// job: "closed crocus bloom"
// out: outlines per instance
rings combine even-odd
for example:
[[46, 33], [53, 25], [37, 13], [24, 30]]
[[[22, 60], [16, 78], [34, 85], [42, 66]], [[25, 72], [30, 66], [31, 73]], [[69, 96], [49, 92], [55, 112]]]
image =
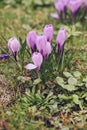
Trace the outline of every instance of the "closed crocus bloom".
[[36, 50], [36, 41], [37, 35], [35, 31], [30, 31], [27, 35], [26, 39], [27, 43], [27, 44], [32, 51], [33, 52], [37, 51]]
[[61, 28], [58, 33], [56, 40], [57, 45], [60, 45], [62, 47], [66, 39], [66, 30], [63, 28]]
[[19, 40], [15, 37], [13, 37], [9, 39], [8, 43], [8, 47], [11, 52], [11, 53], [14, 57], [16, 61], [17, 60], [16, 57], [17, 54], [20, 48], [20, 44]]
[[59, 13], [60, 20], [61, 19], [65, 19], [66, 17], [66, 4], [68, 3], [67, 0], [55, 0], [54, 4], [56, 9]]
[[39, 72], [42, 62], [43, 62], [43, 58], [41, 54], [42, 53], [36, 52], [35, 51], [32, 55], [32, 60], [34, 64], [31, 63], [25, 66], [26, 69], [30, 70], [37, 69]]
[[58, 49], [58, 55], [60, 58], [61, 51], [62, 49], [67, 36], [66, 34], [66, 30], [63, 28], [61, 28], [58, 33], [56, 40], [56, 42]]
[[57, 11], [61, 12], [60, 13], [64, 12], [64, 6], [62, 2], [62, 0], [55, 0], [54, 5]]
[[73, 16], [75, 16], [75, 15], [81, 6], [82, 4], [82, 0], [70, 0], [68, 4], [68, 6], [71, 11]]
[[44, 55], [45, 60], [49, 55], [51, 53], [52, 49], [50, 42], [48, 42], [47, 41], [45, 50]]
[[70, 0], [61, 0], [63, 5], [66, 7], [68, 4]]
[[38, 51], [44, 56], [45, 47], [46, 47], [47, 40], [45, 35], [41, 35], [37, 37], [37, 39], [36, 43]]
[[51, 41], [53, 37], [53, 33], [54, 29], [53, 31], [53, 25], [51, 24], [47, 24], [46, 26], [45, 24], [44, 30], [44, 34], [46, 37], [48, 42], [52, 42]]

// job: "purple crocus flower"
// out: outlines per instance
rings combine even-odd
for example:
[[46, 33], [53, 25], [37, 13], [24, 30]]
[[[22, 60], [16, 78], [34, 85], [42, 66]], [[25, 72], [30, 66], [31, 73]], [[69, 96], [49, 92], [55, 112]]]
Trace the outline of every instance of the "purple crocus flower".
[[68, 7], [67, 6], [70, 0], [61, 0], [61, 1], [64, 6], [64, 7]]
[[11, 53], [14, 57], [17, 62], [16, 56], [20, 48], [20, 44], [19, 40], [15, 37], [13, 37], [9, 39], [8, 43], [8, 47]]
[[58, 49], [58, 57], [60, 61], [61, 52], [63, 48], [63, 46], [67, 36], [66, 34], [66, 30], [63, 28], [61, 28], [58, 33], [56, 40], [56, 42]]
[[54, 5], [57, 11], [61, 12], [59, 13], [64, 12], [64, 6], [61, 0], [55, 0]]
[[27, 43], [27, 44], [32, 51], [33, 52], [37, 51], [36, 50], [36, 41], [37, 35], [35, 31], [30, 31], [27, 35], [26, 39]]
[[48, 42], [52, 42], [51, 41], [53, 37], [53, 34], [54, 30], [53, 29], [53, 25], [51, 24], [47, 24], [46, 26], [45, 24], [44, 30], [45, 31], [43, 31], [45, 36], [46, 36]]
[[68, 4], [68, 6], [72, 13], [72, 17], [75, 18], [76, 14], [80, 8], [82, 4], [82, 0], [70, 0]]
[[57, 11], [59, 12], [60, 18], [65, 18], [66, 16], [66, 9], [68, 8], [66, 8], [70, 0], [55, 0], [54, 5]]
[[45, 60], [49, 55], [50, 53], [51, 55], [52, 48], [50, 42], [47, 42], [46, 45], [44, 53], [45, 57], [44, 56]]
[[7, 54], [0, 54], [0, 59], [9, 59], [10, 56]]
[[39, 36], [37, 38], [37, 42], [36, 43], [38, 51], [43, 55], [44, 59], [46, 59], [51, 52], [52, 50], [50, 42], [48, 42], [46, 36], [44, 35]]
[[29, 70], [37, 69], [37, 71], [39, 71], [42, 63], [43, 62], [43, 58], [41, 54], [42, 53], [36, 52], [35, 51], [32, 55], [32, 60], [34, 64], [31, 63], [26, 65], [25, 68]]

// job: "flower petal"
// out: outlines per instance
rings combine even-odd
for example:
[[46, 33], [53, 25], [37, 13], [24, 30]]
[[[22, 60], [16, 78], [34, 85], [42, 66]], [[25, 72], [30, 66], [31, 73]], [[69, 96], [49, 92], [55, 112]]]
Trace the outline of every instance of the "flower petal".
[[43, 57], [42, 57], [41, 53], [35, 52], [32, 54], [32, 59], [33, 63], [37, 66], [38, 69], [40, 69], [40, 67], [43, 61]]
[[0, 54], [0, 59], [9, 59], [10, 56], [7, 54]]
[[25, 69], [29, 70], [33, 70], [33, 69], [37, 68], [37, 66], [31, 63], [29, 65], [28, 63], [25, 67]]
[[50, 14], [51, 16], [52, 17], [56, 19], [59, 19], [59, 15], [56, 13], [52, 13]]

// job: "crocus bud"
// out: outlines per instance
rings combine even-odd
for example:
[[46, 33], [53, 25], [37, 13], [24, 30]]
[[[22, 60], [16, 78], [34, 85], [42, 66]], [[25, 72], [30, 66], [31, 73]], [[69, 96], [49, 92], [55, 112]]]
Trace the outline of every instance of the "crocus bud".
[[35, 31], [30, 31], [27, 35], [26, 39], [27, 43], [27, 44], [32, 51], [33, 52], [37, 51], [36, 50], [36, 41], [37, 35]]
[[59, 12], [59, 16], [61, 19], [65, 19], [66, 17], [66, 13], [67, 5], [69, 1], [70, 0], [55, 0], [54, 5], [57, 11]]
[[32, 55], [32, 60], [34, 64], [31, 64], [31, 63], [25, 66], [26, 69], [30, 70], [37, 69], [39, 72], [42, 62], [43, 62], [43, 58], [41, 54], [42, 53], [34, 52]]
[[49, 55], [50, 53], [51, 55], [52, 48], [50, 42], [47, 42], [46, 45], [44, 53], [44, 58], [46, 59]]
[[52, 42], [51, 41], [53, 37], [53, 25], [51, 24], [47, 24], [46, 26], [45, 24], [44, 30], [44, 34], [46, 37], [48, 42]]
[[56, 40], [56, 42], [58, 49], [58, 55], [60, 59], [60, 55], [65, 41], [67, 36], [66, 35], [66, 30], [63, 28], [61, 28], [58, 33]]
[[47, 41], [46, 36], [42, 35], [41, 35], [37, 37], [37, 39], [36, 43], [38, 51], [44, 56], [44, 53]]
[[36, 43], [38, 51], [43, 55], [44, 59], [46, 59], [51, 52], [52, 48], [51, 50], [51, 46], [50, 42], [48, 42], [45, 35], [41, 35], [43, 36], [38, 36], [37, 38], [37, 42]]
[[64, 12], [64, 6], [61, 0], [55, 0], [54, 5], [57, 11], [61, 12], [59, 13]]
[[8, 47], [11, 53], [14, 57], [17, 62], [16, 56], [20, 48], [20, 44], [19, 40], [15, 37], [13, 37], [9, 39], [8, 43]]
[[70, 0], [68, 4], [68, 6], [72, 13], [73, 17], [75, 17], [77, 12], [78, 12], [78, 11], [82, 4], [82, 0]]

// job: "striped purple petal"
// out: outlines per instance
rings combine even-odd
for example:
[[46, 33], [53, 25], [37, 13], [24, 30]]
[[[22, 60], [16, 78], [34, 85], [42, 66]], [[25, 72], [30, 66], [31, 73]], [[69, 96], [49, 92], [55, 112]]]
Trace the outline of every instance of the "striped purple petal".
[[9, 59], [10, 56], [7, 54], [0, 54], [0, 59]]

